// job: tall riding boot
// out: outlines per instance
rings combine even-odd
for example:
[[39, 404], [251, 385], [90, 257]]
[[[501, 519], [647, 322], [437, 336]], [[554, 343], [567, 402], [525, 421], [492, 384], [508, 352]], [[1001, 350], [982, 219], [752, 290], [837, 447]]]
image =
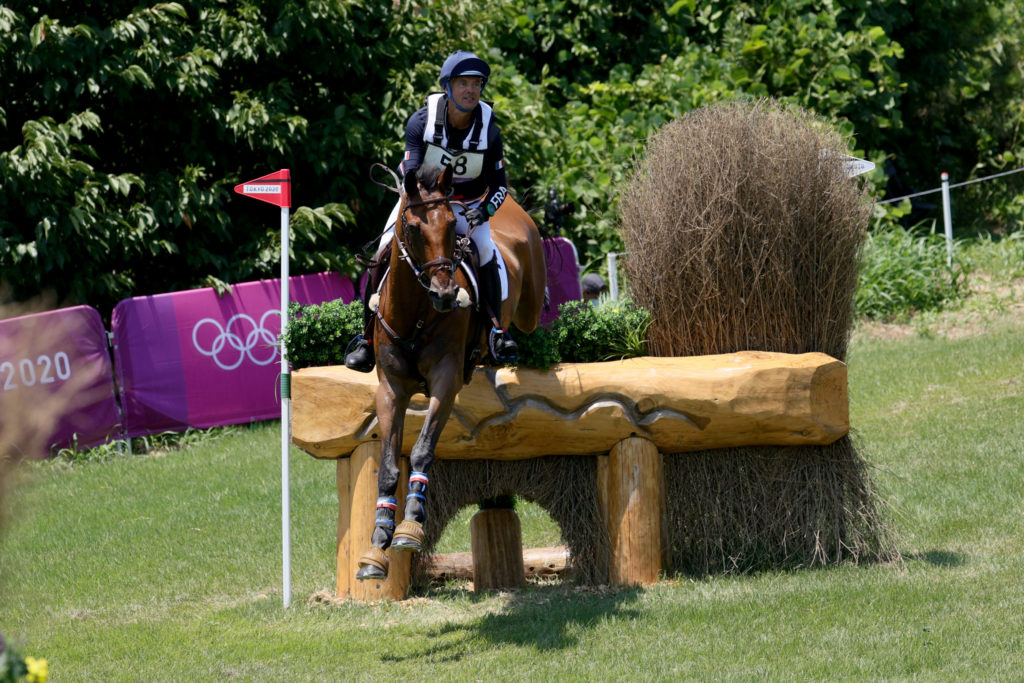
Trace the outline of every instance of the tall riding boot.
[[350, 343], [344, 361], [345, 366], [350, 369], [366, 373], [371, 372], [375, 366], [375, 356], [372, 337], [374, 312], [370, 308], [369, 302], [379, 285], [379, 271], [383, 269], [383, 265], [374, 265], [369, 271], [363, 295], [363, 334], [356, 336]]
[[[501, 283], [497, 257], [480, 267], [483, 287], [483, 296], [490, 313], [500, 324], [501, 308]], [[489, 337], [489, 344], [491, 355], [499, 362], [507, 363], [514, 362], [518, 355], [518, 347], [516, 343], [505, 329], [499, 326], [491, 330]]]

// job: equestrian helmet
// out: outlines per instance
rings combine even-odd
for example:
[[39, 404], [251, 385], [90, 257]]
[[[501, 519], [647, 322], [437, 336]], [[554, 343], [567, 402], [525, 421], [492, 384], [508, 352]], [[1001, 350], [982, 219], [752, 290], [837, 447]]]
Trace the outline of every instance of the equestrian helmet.
[[474, 76], [481, 77], [485, 86], [490, 74], [490, 69], [486, 62], [471, 52], [459, 50], [453, 53], [445, 60], [441, 69], [439, 82], [442, 88], [446, 90], [450, 80], [459, 76]]

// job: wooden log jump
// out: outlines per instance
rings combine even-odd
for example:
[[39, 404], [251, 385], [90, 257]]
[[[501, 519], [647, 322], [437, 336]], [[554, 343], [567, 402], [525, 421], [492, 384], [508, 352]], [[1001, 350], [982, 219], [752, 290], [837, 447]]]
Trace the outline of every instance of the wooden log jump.
[[[755, 445], [826, 445], [849, 433], [846, 364], [822, 353], [788, 354], [747, 351], [734, 354], [681, 358], [640, 358], [605, 363], [562, 364], [547, 372], [518, 369], [477, 369], [472, 382], [461, 391], [436, 449], [436, 458], [514, 460], [554, 455], [595, 455], [598, 459], [596, 487], [612, 544], [610, 567], [614, 584], [642, 584], [656, 581], [663, 567], [662, 521], [664, 504], [663, 454]], [[375, 411], [376, 377], [337, 366], [301, 369], [293, 375], [293, 442], [317, 458], [336, 459], [339, 502], [337, 595], [366, 600], [403, 597], [409, 585], [409, 554], [389, 551], [392, 570], [384, 583], [354, 581], [358, 551], [370, 545], [380, 452]], [[478, 562], [490, 575], [510, 571], [508, 558], [499, 558], [515, 540], [485, 540], [495, 534], [494, 519], [481, 522], [480, 546], [490, 548]], [[414, 400], [405, 423], [406, 456], [422, 424], [426, 398]], [[407, 477], [408, 460], [403, 457], [400, 481]], [[490, 581], [474, 578], [479, 588]]]

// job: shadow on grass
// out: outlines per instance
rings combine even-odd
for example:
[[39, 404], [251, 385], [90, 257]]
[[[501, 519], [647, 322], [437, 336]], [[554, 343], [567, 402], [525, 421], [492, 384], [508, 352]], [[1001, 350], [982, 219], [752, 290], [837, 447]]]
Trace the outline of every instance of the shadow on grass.
[[915, 553], [911, 553], [904, 556], [907, 560], [913, 560], [922, 561], [933, 566], [940, 567], [959, 567], [967, 564], [968, 556], [963, 553], [939, 550], [930, 550], [925, 552]]
[[[468, 655], [478, 654], [481, 645], [531, 647], [543, 652], [576, 647], [587, 631], [605, 622], [630, 621], [641, 617], [642, 609], [629, 606], [638, 600], [643, 589], [632, 587], [584, 587], [558, 583], [547, 585], [530, 585], [507, 595], [507, 601], [498, 612], [486, 614], [467, 623], [446, 623], [426, 634], [432, 645], [421, 651], [402, 655], [388, 654], [380, 659], [385, 662], [398, 662], [428, 658], [434, 661], [457, 661]], [[474, 603], [494, 598], [492, 594], [470, 595]]]

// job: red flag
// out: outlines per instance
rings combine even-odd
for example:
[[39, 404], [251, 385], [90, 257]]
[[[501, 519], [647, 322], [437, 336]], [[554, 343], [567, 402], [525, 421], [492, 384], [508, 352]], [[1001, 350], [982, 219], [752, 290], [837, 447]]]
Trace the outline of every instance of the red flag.
[[234, 191], [240, 194], [285, 208], [290, 208], [291, 202], [291, 182], [289, 169], [283, 169], [278, 171], [235, 186]]

